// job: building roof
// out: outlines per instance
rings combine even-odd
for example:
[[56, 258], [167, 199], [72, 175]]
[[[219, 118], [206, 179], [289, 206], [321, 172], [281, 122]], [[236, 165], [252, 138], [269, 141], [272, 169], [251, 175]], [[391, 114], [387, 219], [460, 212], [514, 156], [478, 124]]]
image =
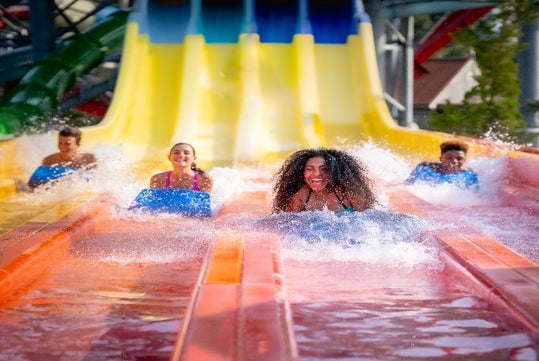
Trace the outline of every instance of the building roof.
[[[414, 106], [429, 106], [448, 87], [451, 82], [459, 73], [465, 69], [467, 64], [474, 60], [470, 58], [432, 58], [422, 64], [424, 74], [414, 80]], [[463, 94], [470, 89], [463, 89]]]

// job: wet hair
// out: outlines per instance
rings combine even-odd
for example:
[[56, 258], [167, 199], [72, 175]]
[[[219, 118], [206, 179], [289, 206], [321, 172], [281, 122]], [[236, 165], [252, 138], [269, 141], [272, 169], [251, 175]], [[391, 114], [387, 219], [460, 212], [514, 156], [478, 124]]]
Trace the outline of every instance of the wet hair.
[[275, 194], [273, 202], [273, 213], [280, 212], [287, 204], [292, 196], [296, 193], [305, 185], [304, 174], [305, 166], [308, 160], [315, 157], [320, 157], [324, 159], [329, 175], [328, 189], [332, 190], [339, 189], [347, 193], [349, 192], [359, 196], [363, 199], [367, 208], [371, 208], [376, 202], [375, 196], [371, 188], [371, 181], [366, 175], [366, 168], [358, 159], [345, 152], [333, 149], [319, 148], [317, 149], [306, 149], [297, 151], [287, 158], [281, 167], [275, 175], [276, 181], [273, 189]]
[[[174, 148], [178, 146], [185, 145], [189, 146], [192, 150], [193, 154], [193, 156], [196, 156], [196, 151], [194, 147], [189, 143], [185, 142], [178, 142], [171, 147], [169, 152], [169, 156], [171, 155]], [[196, 170], [197, 172], [202, 174], [206, 172], [205, 171], [201, 169], [196, 167], [196, 163], [194, 161], [191, 165], [191, 170]]]
[[80, 130], [78, 128], [70, 126], [64, 126], [59, 132], [59, 136], [68, 137], [74, 137], [77, 145], [80, 145], [82, 134]]
[[440, 144], [440, 149], [442, 154], [449, 151], [462, 151], [467, 154], [468, 149], [468, 145], [465, 143], [461, 141], [455, 140], [450, 140], [452, 141], [447, 141]]

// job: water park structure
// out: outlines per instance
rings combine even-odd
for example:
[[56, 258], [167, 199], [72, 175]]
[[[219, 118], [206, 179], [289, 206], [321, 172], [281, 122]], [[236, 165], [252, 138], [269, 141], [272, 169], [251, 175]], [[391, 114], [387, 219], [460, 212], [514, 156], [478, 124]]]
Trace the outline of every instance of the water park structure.
[[[56, 51], [29, 71], [0, 110], [0, 180], [2, 217], [0, 295], [0, 319], [6, 352], [0, 359], [74, 359], [245, 360], [450, 359], [455, 357], [530, 360], [539, 355], [539, 259], [532, 259], [469, 223], [461, 214], [475, 211], [497, 215], [510, 209], [535, 218], [539, 210], [539, 155], [532, 149], [467, 138], [472, 155], [503, 166], [497, 168], [496, 204], [467, 206], [457, 212], [373, 172], [389, 212], [452, 223], [418, 235], [408, 234], [407, 253], [421, 248], [425, 238], [435, 243], [441, 268], [399, 268], [362, 259], [347, 242], [335, 259], [290, 257], [290, 246], [279, 230], [252, 226], [270, 214], [270, 176], [286, 156], [299, 148], [340, 147], [361, 153], [367, 143], [407, 160], [437, 159], [440, 143], [456, 136], [399, 126], [390, 114], [381, 84], [372, 24], [362, 1], [206, 1], [141, 0], [129, 11], [112, 12], [99, 23], [63, 41]], [[99, 153], [98, 188], [75, 179], [68, 189], [30, 194], [16, 193], [17, 179], [26, 179], [54, 144], [54, 133], [20, 132], [44, 121], [72, 80], [118, 47], [123, 51], [112, 102], [101, 123], [83, 128], [84, 146]], [[198, 162], [226, 180], [214, 192], [214, 215], [209, 219], [175, 216], [149, 217], [128, 212], [120, 191], [140, 186], [156, 169], [162, 168], [168, 148], [180, 139], [196, 145]], [[299, 218], [299, 226], [311, 231], [313, 218]], [[344, 225], [346, 220], [329, 217], [329, 221]], [[348, 251], [358, 259], [342, 259]], [[381, 245], [377, 252], [390, 252]], [[363, 221], [354, 214], [352, 222]]]

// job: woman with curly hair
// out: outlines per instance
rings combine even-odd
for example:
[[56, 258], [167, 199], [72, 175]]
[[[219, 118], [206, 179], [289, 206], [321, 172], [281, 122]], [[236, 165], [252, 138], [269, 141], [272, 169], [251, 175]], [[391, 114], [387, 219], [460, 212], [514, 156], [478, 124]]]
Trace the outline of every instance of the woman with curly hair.
[[341, 211], [362, 211], [373, 207], [376, 202], [375, 196], [371, 188], [371, 181], [366, 175], [366, 169], [360, 161], [345, 152], [333, 149], [320, 148], [300, 150], [292, 154], [284, 163], [276, 175], [277, 179], [274, 187], [275, 197], [273, 203], [273, 213], [286, 212], [296, 212], [320, 210]]

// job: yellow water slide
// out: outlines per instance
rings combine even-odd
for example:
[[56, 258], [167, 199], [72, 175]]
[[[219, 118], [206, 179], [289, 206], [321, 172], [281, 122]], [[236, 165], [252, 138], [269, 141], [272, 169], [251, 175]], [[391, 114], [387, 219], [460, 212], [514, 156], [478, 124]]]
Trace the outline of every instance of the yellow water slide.
[[[312, 34], [295, 34], [291, 43], [277, 43], [261, 42], [257, 33], [241, 34], [237, 43], [207, 43], [202, 34], [185, 35], [185, 42], [169, 43], [152, 42], [149, 35], [141, 31], [139, 22], [131, 20], [127, 25], [120, 71], [112, 103], [103, 121], [98, 125], [84, 128], [84, 149], [91, 149], [100, 143], [121, 147], [134, 166], [143, 164], [145, 176], [165, 160], [164, 156], [172, 144], [181, 141], [191, 142], [197, 149], [199, 163], [205, 167], [279, 163], [289, 153], [300, 148], [344, 146], [370, 140], [412, 159], [437, 159], [439, 142], [451, 135], [401, 127], [392, 119], [385, 102], [377, 68], [372, 27], [369, 22], [360, 22], [356, 34], [350, 35], [344, 44], [316, 44]], [[15, 189], [13, 178], [28, 179], [30, 170], [20, 166], [25, 160], [18, 157], [19, 138], [0, 143], [2, 156], [0, 161], [2, 194], [8, 194]], [[536, 164], [538, 156], [508, 150], [486, 142], [470, 139], [473, 155], [509, 156], [527, 164]], [[525, 171], [510, 166], [508, 178], [523, 179], [527, 183], [537, 187], [539, 175], [527, 166]]]
[[200, 160], [213, 165], [228, 165], [264, 162], [302, 147], [333, 146], [372, 140], [396, 148], [401, 147], [413, 152], [437, 152], [438, 141], [447, 135], [407, 129], [397, 126], [386, 106], [377, 70], [371, 24], [362, 23], [357, 35], [349, 36], [348, 44], [316, 44], [312, 35], [295, 34], [292, 44], [261, 43], [257, 34], [242, 34], [237, 44], [206, 44], [202, 35], [188, 35], [183, 44], [151, 44], [147, 35], [139, 34], [136, 22], [128, 25], [121, 69], [113, 103], [101, 125], [85, 128], [85, 144], [104, 142], [124, 145], [133, 159], [150, 160], [160, 156], [176, 141], [188, 141], [196, 145]]

